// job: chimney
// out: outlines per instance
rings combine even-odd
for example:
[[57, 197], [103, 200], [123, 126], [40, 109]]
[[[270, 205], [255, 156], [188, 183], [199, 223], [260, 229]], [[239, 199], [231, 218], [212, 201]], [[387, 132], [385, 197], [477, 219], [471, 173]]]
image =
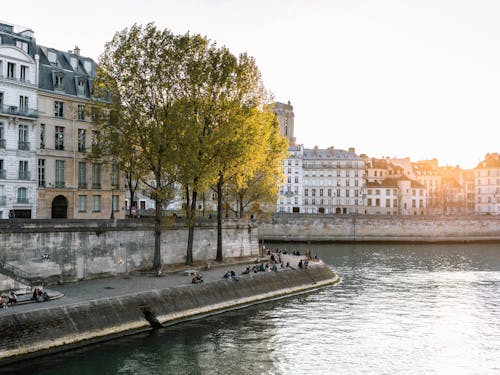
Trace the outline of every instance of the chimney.
[[78, 56], [80, 56], [80, 51], [79, 47], [75, 45], [75, 47], [73, 51], [74, 54]]
[[350, 147], [349, 150], [349, 152], [354, 153], [355, 153], [355, 148], [354, 147]]

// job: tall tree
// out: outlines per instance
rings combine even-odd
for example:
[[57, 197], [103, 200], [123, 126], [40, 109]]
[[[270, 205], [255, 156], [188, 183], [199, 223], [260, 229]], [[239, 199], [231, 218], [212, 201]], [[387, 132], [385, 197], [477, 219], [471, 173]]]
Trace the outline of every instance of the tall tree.
[[[182, 53], [179, 49], [178, 38], [168, 30], [160, 31], [151, 23], [144, 27], [136, 25], [115, 34], [114, 38], [109, 42], [99, 60], [99, 69], [94, 86], [96, 98], [94, 105], [100, 106], [104, 97], [112, 96], [111, 103], [108, 107], [109, 114], [99, 125], [101, 151], [109, 154], [123, 166], [137, 168], [135, 176], [139, 176], [146, 185], [155, 201], [155, 241], [153, 263], [153, 267], [158, 273], [161, 269], [161, 222], [162, 208], [172, 194], [175, 173], [175, 165], [171, 160], [170, 156], [175, 148], [174, 133], [177, 117], [172, 110], [179, 98], [179, 82], [181, 73], [177, 68], [182, 58]], [[154, 183], [148, 183], [152, 179]]]

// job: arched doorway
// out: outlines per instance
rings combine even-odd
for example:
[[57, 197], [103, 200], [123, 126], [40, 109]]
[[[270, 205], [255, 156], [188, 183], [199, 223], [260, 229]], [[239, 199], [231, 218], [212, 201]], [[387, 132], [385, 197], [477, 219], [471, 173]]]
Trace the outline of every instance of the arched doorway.
[[54, 218], [67, 218], [68, 201], [67, 200], [64, 196], [60, 195], [56, 196], [52, 202], [52, 212], [51, 217]]

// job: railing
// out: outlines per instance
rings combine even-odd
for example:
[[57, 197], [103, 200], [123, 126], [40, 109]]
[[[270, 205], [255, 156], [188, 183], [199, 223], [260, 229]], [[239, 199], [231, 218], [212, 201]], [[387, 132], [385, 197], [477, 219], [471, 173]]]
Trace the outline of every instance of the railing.
[[0, 148], [5, 149], [6, 147], [6, 140], [4, 139], [0, 139]]
[[6, 114], [10, 114], [10, 115], [27, 117], [36, 118], [38, 117], [38, 111], [33, 109], [21, 108], [17, 106], [7, 105], [1, 105], [0, 108], [0, 112]]
[[55, 184], [55, 188], [65, 188], [65, 182], [63, 181], [56, 181]]
[[19, 171], [18, 174], [18, 179], [21, 180], [30, 180], [31, 176], [31, 175], [30, 171]]
[[19, 82], [21, 83], [31, 85], [35, 85], [31, 81], [23, 78], [21, 78], [10, 76], [5, 76], [1, 74], [0, 75], [0, 79], [11, 81]]
[[18, 197], [17, 200], [17, 204], [29, 204], [29, 199], [26, 197]]
[[31, 274], [4, 261], [0, 260], [0, 273], [13, 279], [21, 283], [29, 285], [31, 290], [35, 280], [40, 284], [39, 278], [36, 278]]
[[92, 189], [101, 189], [101, 183], [92, 183]]
[[79, 182], [78, 187], [80, 189], [87, 189], [87, 183], [85, 182]]
[[30, 142], [26, 141], [19, 141], [18, 144], [18, 149], [21, 150], [30, 150]]

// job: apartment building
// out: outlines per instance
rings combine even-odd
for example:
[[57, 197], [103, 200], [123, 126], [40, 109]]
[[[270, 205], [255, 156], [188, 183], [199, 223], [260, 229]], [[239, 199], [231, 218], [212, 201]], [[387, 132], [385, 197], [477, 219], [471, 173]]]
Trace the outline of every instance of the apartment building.
[[500, 154], [496, 153], [487, 153], [485, 159], [478, 164], [474, 171], [475, 179], [476, 196], [475, 213], [477, 214], [500, 215]]
[[37, 152], [38, 218], [121, 218], [125, 216], [124, 197], [124, 185], [117, 166], [101, 162], [92, 161], [87, 158], [97, 134], [94, 125], [91, 105], [92, 81], [96, 73], [96, 63], [90, 58], [81, 56], [78, 47], [71, 51], [63, 51], [38, 45], [39, 65], [39, 86], [38, 95], [39, 113], [36, 144]]
[[36, 43], [31, 30], [10, 24], [0, 23], [0, 218], [29, 218], [36, 217], [36, 170], [35, 137], [38, 116], [37, 107], [37, 87], [38, 83], [37, 70], [38, 61], [36, 53]]

